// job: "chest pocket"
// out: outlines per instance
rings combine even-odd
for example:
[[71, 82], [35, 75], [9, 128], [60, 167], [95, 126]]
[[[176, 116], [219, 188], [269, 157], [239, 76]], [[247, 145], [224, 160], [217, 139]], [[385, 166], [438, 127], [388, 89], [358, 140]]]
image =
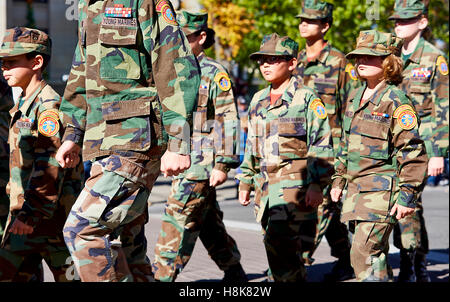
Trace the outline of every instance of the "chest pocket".
[[314, 81], [315, 90], [321, 99], [325, 106], [326, 110], [329, 115], [334, 115], [336, 112], [336, 86], [337, 80], [335, 79], [324, 79], [316, 78]]
[[433, 106], [432, 102], [431, 89], [431, 84], [428, 82], [411, 82], [409, 90], [411, 94], [412, 98], [411, 98], [415, 108], [418, 113], [420, 117], [426, 116], [431, 114]]
[[210, 133], [214, 126], [213, 121], [215, 117], [211, 117], [213, 109], [208, 109], [209, 96], [209, 91], [210, 81], [202, 82], [199, 89], [199, 93], [197, 107], [196, 111], [194, 114], [193, 128], [194, 132]]
[[389, 158], [390, 148], [388, 139], [390, 127], [389, 124], [382, 123], [364, 120], [358, 117], [359, 123], [357, 131], [361, 134], [361, 139], [360, 156], [375, 159], [385, 159]]
[[283, 160], [295, 159], [302, 158], [306, 157], [307, 152], [306, 139], [307, 141], [306, 120], [304, 117], [297, 117], [299, 118], [287, 119], [289, 120], [280, 119], [278, 123], [278, 130], [279, 140], [278, 144], [280, 159]]
[[[100, 62], [100, 76], [104, 79], [139, 79], [141, 75], [141, 56], [136, 45], [138, 29], [137, 22], [135, 18], [130, 19], [105, 17], [102, 21], [99, 34]], [[127, 25], [124, 26], [124, 21]]]

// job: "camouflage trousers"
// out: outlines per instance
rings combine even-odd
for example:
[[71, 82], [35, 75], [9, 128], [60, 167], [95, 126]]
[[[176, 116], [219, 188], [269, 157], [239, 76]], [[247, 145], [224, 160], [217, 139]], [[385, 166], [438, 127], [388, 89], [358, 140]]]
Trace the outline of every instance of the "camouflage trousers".
[[[96, 161], [92, 164], [90, 176], [71, 210], [64, 227], [64, 239], [72, 257], [76, 268], [81, 280], [90, 282], [101, 281], [133, 281], [133, 275], [126, 260], [133, 258], [131, 254], [136, 247], [129, 243], [136, 237], [144, 236], [142, 223], [146, 222], [147, 201], [152, 187], [160, 172], [160, 156], [152, 160], [143, 160], [112, 155]], [[128, 258], [122, 246], [123, 241], [128, 242]], [[146, 257], [141, 251], [139, 259], [146, 261]], [[137, 248], [146, 247], [146, 244], [139, 244]], [[121, 238], [122, 233], [127, 238]]]
[[264, 207], [264, 212], [261, 219], [261, 225], [263, 229], [263, 241], [265, 246], [269, 267], [269, 273], [275, 282], [302, 282], [306, 281], [306, 270], [302, 256], [302, 242], [311, 242], [312, 236], [310, 241], [306, 239], [308, 235], [303, 234], [311, 234], [317, 223], [317, 218], [305, 219], [297, 219], [300, 215], [296, 215], [298, 209], [296, 203], [286, 203], [288, 204], [269, 207]]
[[394, 226], [393, 224], [387, 223], [363, 221], [355, 221], [355, 227], [350, 254], [351, 263], [358, 281], [364, 281], [368, 282], [373, 281], [378, 281], [385, 282], [393, 280], [393, 276], [392, 271], [388, 263], [389, 237]]
[[404, 249], [408, 251], [415, 251], [422, 254], [427, 254], [429, 250], [429, 245], [427, 231], [425, 226], [425, 222], [423, 214], [422, 197], [420, 197], [416, 204], [415, 210], [413, 214], [399, 220], [397, 224], [395, 225], [393, 235], [394, 242], [394, 246], [400, 249]]
[[40, 234], [20, 235], [9, 234], [11, 235], [6, 239], [4, 247], [0, 249], [0, 281], [24, 282], [37, 281], [43, 281], [42, 260], [45, 260], [53, 275], [56, 282], [65, 282], [76, 281], [70, 273], [71, 259], [70, 254], [64, 242], [62, 235], [46, 236]]
[[304, 230], [309, 231], [309, 234], [302, 234], [302, 253], [305, 264], [311, 265], [314, 261], [313, 254], [320, 244], [323, 237], [325, 236], [330, 247], [332, 256], [338, 258], [338, 259], [349, 255], [351, 244], [349, 238], [349, 233], [346, 225], [340, 221], [340, 216], [342, 204], [338, 203], [332, 202], [329, 196], [326, 196], [322, 204], [317, 207], [317, 215], [318, 219], [316, 225], [309, 227], [305, 226]]
[[162, 219], [162, 225], [155, 249], [155, 259], [152, 267], [157, 281], [173, 282], [186, 265], [191, 257], [197, 238], [199, 238], [207, 250], [209, 255], [223, 272], [231, 266], [239, 263], [241, 256], [235, 241], [227, 232], [223, 222], [223, 214], [216, 199], [216, 190], [209, 185], [209, 180], [203, 180], [197, 181], [181, 178], [173, 180], [170, 194], [167, 201]]

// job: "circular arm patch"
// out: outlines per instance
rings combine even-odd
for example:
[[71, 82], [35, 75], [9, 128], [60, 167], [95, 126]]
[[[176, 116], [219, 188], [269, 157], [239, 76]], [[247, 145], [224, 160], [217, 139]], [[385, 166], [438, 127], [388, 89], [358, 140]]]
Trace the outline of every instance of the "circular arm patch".
[[316, 98], [310, 103], [309, 108], [314, 111], [315, 115], [320, 119], [324, 119], [327, 117], [327, 113], [324, 105], [321, 100], [322, 99]]
[[38, 121], [38, 132], [45, 136], [50, 137], [51, 137], [55, 135], [59, 132], [59, 124], [58, 119], [51, 115], [46, 115], [42, 116], [42, 113]]
[[214, 80], [222, 91], [227, 91], [231, 89], [231, 81], [227, 73], [223, 72], [219, 72], [215, 77]]
[[443, 56], [439, 56], [436, 64], [439, 71], [442, 75], [448, 75], [448, 66], [446, 61], [444, 57]]
[[348, 63], [345, 68], [345, 70], [349, 75], [352, 80], [356, 80], [358, 79], [357, 76], [356, 70], [354, 66], [350, 63]]

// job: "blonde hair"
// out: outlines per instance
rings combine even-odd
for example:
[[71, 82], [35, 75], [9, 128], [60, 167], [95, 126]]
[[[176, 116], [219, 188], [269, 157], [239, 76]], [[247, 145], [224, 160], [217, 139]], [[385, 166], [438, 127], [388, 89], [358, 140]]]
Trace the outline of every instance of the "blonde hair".
[[384, 58], [383, 63], [382, 61], [383, 77], [384, 79], [387, 83], [396, 85], [401, 83], [403, 79], [402, 73], [403, 71], [403, 63], [400, 57], [397, 56], [393, 54], [390, 54]]

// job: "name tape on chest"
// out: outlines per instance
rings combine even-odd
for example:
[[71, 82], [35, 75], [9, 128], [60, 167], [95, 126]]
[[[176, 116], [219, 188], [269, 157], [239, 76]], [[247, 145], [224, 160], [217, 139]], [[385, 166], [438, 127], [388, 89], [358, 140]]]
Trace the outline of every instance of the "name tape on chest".
[[327, 117], [327, 113], [324, 105], [321, 100], [322, 99], [316, 98], [310, 103], [309, 108], [314, 111], [315, 115], [320, 119], [324, 119]]
[[436, 63], [438, 71], [443, 75], [448, 75], [448, 66], [446, 60], [443, 56], [439, 56]]
[[345, 68], [345, 70], [349, 75], [352, 80], [356, 80], [358, 79], [357, 76], [356, 70], [354, 66], [350, 63], [348, 63]]
[[41, 113], [38, 120], [38, 132], [45, 136], [50, 137], [54, 136], [55, 135], [59, 132], [59, 112], [56, 110], [50, 109], [52, 110], [47, 110]]
[[405, 104], [400, 106], [394, 111], [393, 117], [397, 119], [397, 123], [402, 129], [409, 130], [414, 128], [417, 124], [417, 117], [414, 110], [410, 105]]
[[227, 73], [223, 72], [219, 72], [215, 77], [214, 80], [222, 91], [227, 91], [231, 89], [231, 81]]
[[33, 127], [34, 121], [33, 119], [25, 118], [20, 118], [16, 123], [16, 127], [20, 129], [31, 129]]
[[130, 7], [124, 7], [124, 5], [122, 4], [115, 4], [114, 7], [106, 7], [105, 10], [105, 14], [104, 12], [105, 17], [118, 18], [131, 18], [132, 14], [132, 8]]

